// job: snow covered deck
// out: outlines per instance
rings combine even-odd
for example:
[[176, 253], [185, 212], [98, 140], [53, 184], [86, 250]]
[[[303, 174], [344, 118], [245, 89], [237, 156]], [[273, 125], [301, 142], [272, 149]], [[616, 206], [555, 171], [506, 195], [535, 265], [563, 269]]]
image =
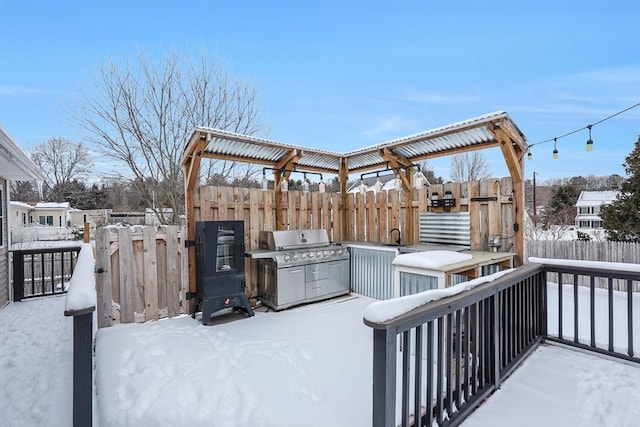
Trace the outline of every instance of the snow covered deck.
[[[218, 318], [215, 326], [204, 326], [188, 316], [140, 324], [120, 325], [99, 330], [97, 340], [97, 415], [101, 427], [150, 425], [277, 426], [318, 426], [371, 427], [372, 332], [362, 321], [363, 310], [374, 300], [360, 297], [346, 297], [281, 312], [259, 312], [252, 319], [233, 314]], [[553, 345], [543, 345], [537, 349], [491, 398], [464, 422], [464, 426], [560, 425], [567, 426], [632, 426], [640, 417], [640, 367]], [[0, 312], [0, 375], [5, 385], [0, 393], [0, 416], [5, 426], [46, 425], [71, 425], [71, 319], [63, 317], [65, 297], [52, 297], [11, 304]]]

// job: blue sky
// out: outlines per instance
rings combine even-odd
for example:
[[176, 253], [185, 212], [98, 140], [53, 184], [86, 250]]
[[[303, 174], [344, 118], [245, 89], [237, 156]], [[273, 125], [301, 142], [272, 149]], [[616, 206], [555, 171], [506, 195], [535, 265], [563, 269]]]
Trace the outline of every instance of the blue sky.
[[[266, 137], [282, 142], [340, 152], [345, 152], [495, 111], [507, 111], [532, 144], [571, 132], [640, 102], [640, 1], [472, 1], [281, 1], [149, 0], [19, 1], [0, 0], [0, 123], [27, 151], [54, 135], [80, 141], [84, 138], [68, 114], [80, 97], [80, 91], [90, 89], [98, 68], [111, 59], [131, 59], [140, 51], [159, 58], [176, 49], [197, 55], [204, 49], [227, 66], [236, 77], [249, 81], [258, 89]], [[536, 171], [540, 180], [585, 175], [624, 174], [622, 164], [640, 133], [640, 107], [593, 127], [594, 152], [585, 152], [586, 130], [558, 140], [559, 160], [552, 160], [553, 142], [532, 147], [534, 160], [524, 162], [527, 179]], [[488, 150], [485, 155], [495, 176], [508, 175], [500, 153]], [[448, 179], [449, 159], [431, 162], [436, 174]]]

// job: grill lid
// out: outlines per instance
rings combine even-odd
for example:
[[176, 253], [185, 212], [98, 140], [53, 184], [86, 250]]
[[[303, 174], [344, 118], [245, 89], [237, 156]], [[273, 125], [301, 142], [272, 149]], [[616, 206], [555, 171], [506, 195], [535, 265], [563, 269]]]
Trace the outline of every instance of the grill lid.
[[260, 237], [259, 248], [277, 251], [311, 248], [327, 246], [330, 244], [328, 234], [326, 229], [304, 229], [300, 230], [260, 231]]

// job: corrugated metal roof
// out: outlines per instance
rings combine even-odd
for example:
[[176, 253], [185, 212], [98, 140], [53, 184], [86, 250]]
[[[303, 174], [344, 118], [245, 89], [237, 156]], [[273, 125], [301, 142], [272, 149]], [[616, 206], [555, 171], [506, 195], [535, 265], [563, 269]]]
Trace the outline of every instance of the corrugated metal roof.
[[384, 150], [413, 162], [427, 158], [442, 156], [484, 145], [497, 145], [498, 141], [491, 131], [495, 126], [511, 129], [516, 139], [515, 143], [519, 144], [526, 150], [525, 137], [511, 120], [506, 112], [495, 112], [427, 131], [381, 143], [376, 145], [346, 153], [338, 153], [281, 143], [276, 141], [204, 127], [199, 127], [194, 130], [190, 143], [199, 138], [207, 138], [204, 153], [206, 157], [226, 158], [266, 165], [275, 165], [283, 159], [295, 152], [300, 156], [296, 163], [301, 170], [314, 170], [338, 174], [342, 159], [346, 162], [349, 171], [362, 171], [379, 167], [386, 163], [381, 154]]

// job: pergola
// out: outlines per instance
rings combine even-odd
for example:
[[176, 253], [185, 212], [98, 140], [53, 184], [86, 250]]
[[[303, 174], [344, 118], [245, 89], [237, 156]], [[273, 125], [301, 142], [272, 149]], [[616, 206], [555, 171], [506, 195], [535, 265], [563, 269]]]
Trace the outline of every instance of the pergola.
[[[386, 169], [392, 170], [401, 181], [405, 191], [411, 191], [415, 169], [419, 161], [471, 151], [500, 147], [514, 185], [513, 203], [514, 235], [514, 247], [517, 254], [522, 258], [524, 246], [523, 229], [524, 207], [524, 174], [523, 157], [527, 150], [526, 138], [506, 112], [496, 112], [346, 153], [338, 153], [286, 144], [270, 140], [204, 127], [195, 128], [183, 154], [182, 161], [185, 171], [185, 189], [188, 238], [192, 241], [195, 237], [194, 204], [194, 190], [198, 180], [202, 157], [258, 164], [273, 169], [276, 195], [276, 222], [278, 227], [284, 227], [282, 204], [281, 180], [288, 179], [292, 172], [309, 172], [333, 174], [339, 177], [343, 206], [347, 196], [347, 181], [350, 174]], [[413, 236], [413, 208], [409, 205], [406, 210], [407, 219], [405, 223], [407, 235]], [[348, 223], [345, 219], [341, 225], [346, 228]], [[346, 211], [342, 214], [346, 220]]]

